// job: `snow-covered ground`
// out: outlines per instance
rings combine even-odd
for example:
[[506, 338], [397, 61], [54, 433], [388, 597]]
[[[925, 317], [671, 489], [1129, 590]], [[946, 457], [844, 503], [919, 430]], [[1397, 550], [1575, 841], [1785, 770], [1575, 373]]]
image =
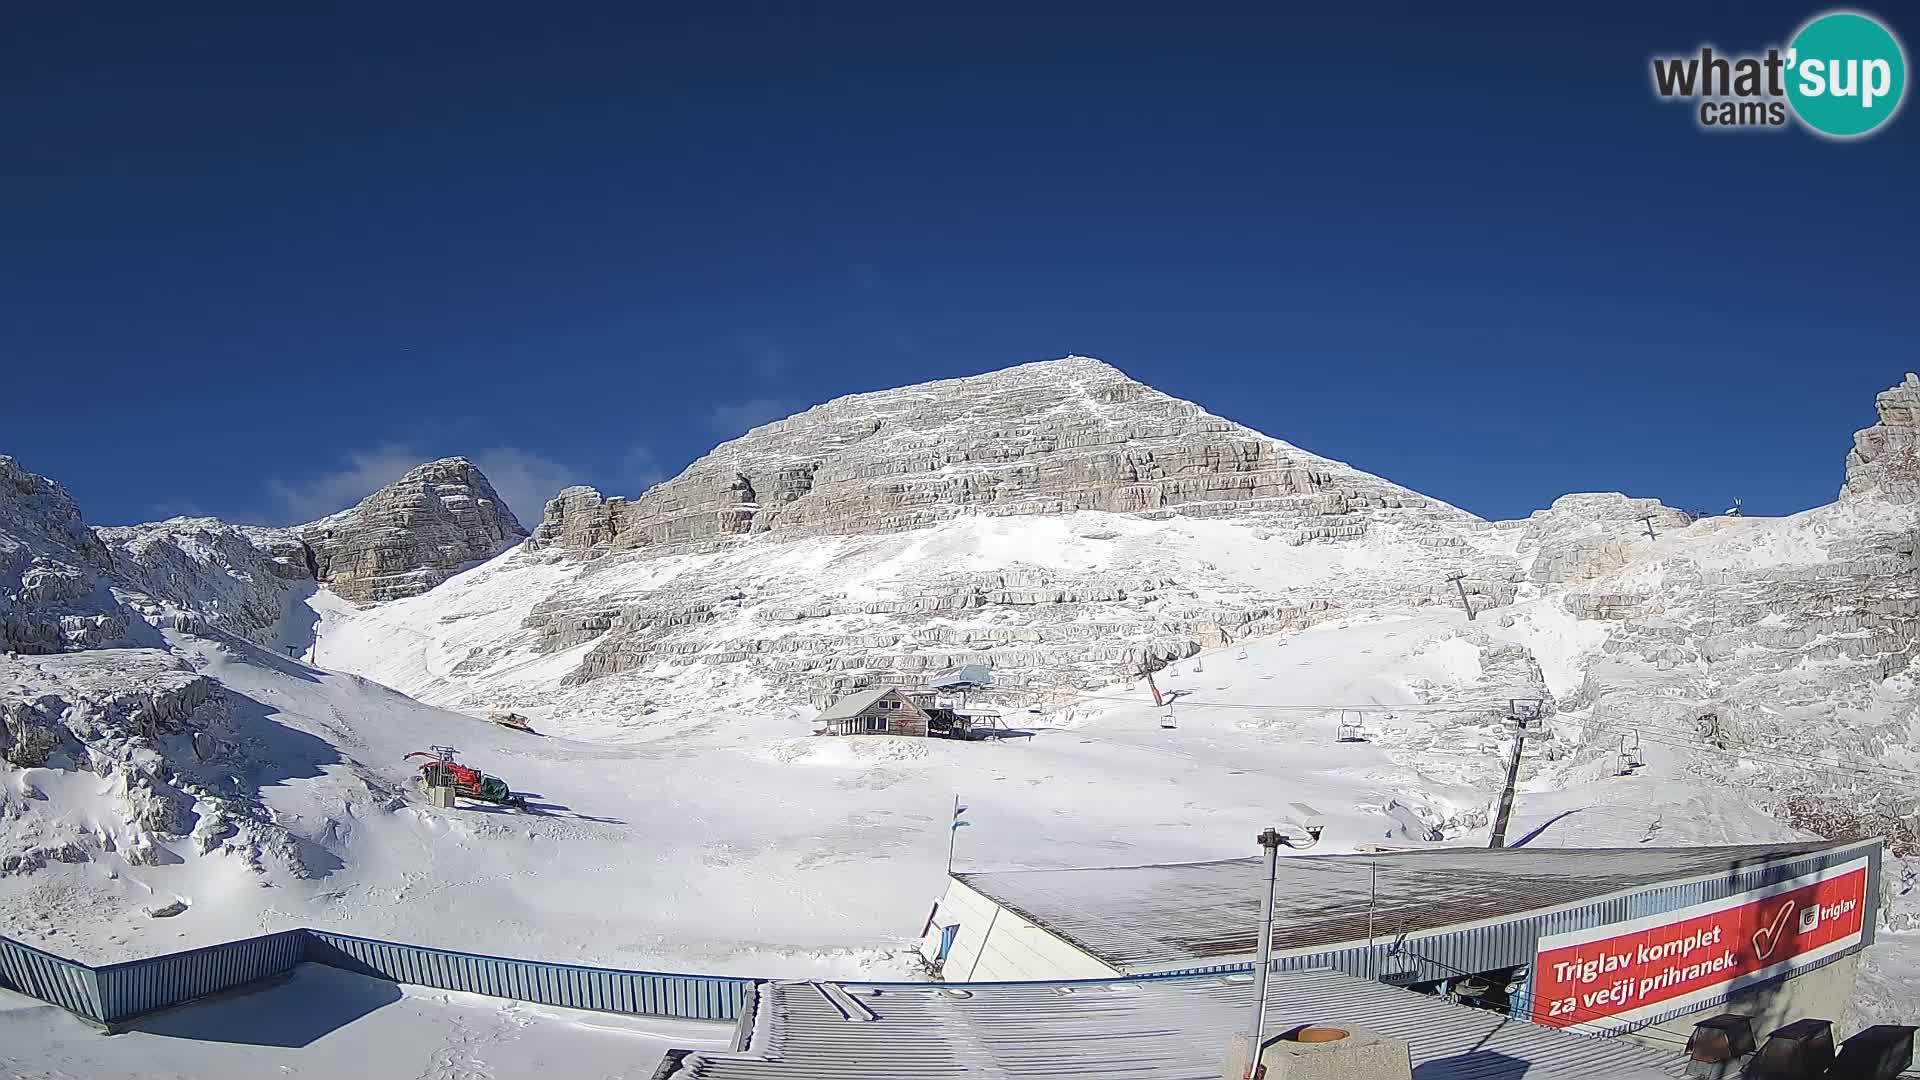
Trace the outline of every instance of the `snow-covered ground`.
[[356, 1077], [365, 1080], [493, 1080], [542, 1076], [648, 1080], [667, 1049], [721, 1049], [729, 1045], [733, 1026], [564, 1010], [476, 995], [404, 987], [322, 966], [302, 965], [284, 979], [146, 1017], [111, 1039], [56, 1007], [0, 990], [0, 1074], [15, 1080], [256, 1080], [279, 1076]]
[[[1160, 689], [1175, 696], [1172, 729], [1144, 686], [1110, 686], [1053, 713], [1012, 715], [1016, 737], [981, 742], [811, 737], [804, 719], [722, 712], [664, 738], [611, 745], [517, 732], [425, 705], [363, 678], [314, 668], [240, 643], [170, 635], [204, 672], [259, 708], [240, 710], [238, 742], [260, 741], [275, 769], [252, 779], [275, 821], [312, 849], [307, 877], [174, 843], [160, 865], [136, 865], [110, 855], [0, 880], [5, 931], [96, 962], [158, 952], [299, 924], [453, 948], [633, 967], [784, 977], [899, 977], [916, 971], [909, 946], [945, 872], [951, 803], [960, 796], [972, 825], [957, 833], [957, 866], [983, 869], [1156, 862], [1248, 855], [1253, 835], [1303, 801], [1330, 819], [1322, 851], [1423, 843], [1434, 829], [1456, 843], [1483, 844], [1503, 747], [1496, 720], [1512, 690], [1481, 662], [1495, 640], [1456, 611], [1394, 612], [1210, 651], [1160, 673]], [[1576, 716], [1534, 745], [1510, 838], [1566, 846], [1757, 842], [1801, 836], [1724, 790], [1690, 780], [1683, 755], [1652, 747], [1648, 768], [1615, 778], [1610, 755], [1575, 750]], [[424, 807], [402, 756], [437, 742], [458, 746], [463, 760], [504, 777], [531, 800], [524, 813], [465, 803], [454, 813]], [[90, 774], [28, 769], [13, 775], [20, 792], [105, 783]], [[185, 911], [160, 919], [138, 913], [155, 898], [185, 901]], [[1358, 718], [1369, 741], [1336, 742], [1338, 723]], [[94, 805], [78, 788], [53, 793], [74, 814]]]

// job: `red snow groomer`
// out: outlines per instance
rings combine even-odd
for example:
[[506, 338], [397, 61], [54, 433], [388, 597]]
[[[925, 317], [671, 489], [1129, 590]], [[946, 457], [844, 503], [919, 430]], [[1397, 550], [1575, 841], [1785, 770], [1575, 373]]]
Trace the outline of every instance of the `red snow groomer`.
[[429, 759], [419, 766], [419, 777], [422, 787], [428, 789], [450, 785], [458, 796], [505, 806], [525, 806], [525, 799], [513, 793], [503, 779], [460, 764], [453, 760], [454, 749], [450, 747], [434, 747], [432, 752], [416, 752], [406, 755], [405, 760], [416, 758]]

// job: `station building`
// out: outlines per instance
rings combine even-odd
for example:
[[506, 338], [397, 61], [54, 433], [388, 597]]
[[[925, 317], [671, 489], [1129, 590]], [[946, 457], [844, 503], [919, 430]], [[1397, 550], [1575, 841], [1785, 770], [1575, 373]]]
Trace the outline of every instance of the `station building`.
[[[1436, 849], [1372, 855], [1293, 856], [1280, 859], [1272, 947], [1275, 972], [1328, 968], [1370, 981], [1417, 988], [1549, 1026], [1602, 1036], [1663, 1028], [1684, 1039], [1696, 1018], [1732, 1008], [1752, 1016], [1759, 1031], [1812, 1015], [1837, 1021], [1852, 990], [1857, 954], [1874, 940], [1883, 844], [1875, 840], [1716, 847], [1596, 849]], [[1258, 858], [1126, 867], [955, 873], [924, 928], [920, 949], [948, 983], [1116, 978], [1249, 971], [1256, 960], [1265, 861]]]

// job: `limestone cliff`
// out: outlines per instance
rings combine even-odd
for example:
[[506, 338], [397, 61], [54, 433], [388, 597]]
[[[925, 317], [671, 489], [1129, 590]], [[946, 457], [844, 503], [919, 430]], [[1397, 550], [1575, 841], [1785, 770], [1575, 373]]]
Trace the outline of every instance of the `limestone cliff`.
[[363, 602], [419, 595], [469, 565], [492, 557], [525, 539], [527, 533], [478, 468], [461, 456], [421, 464], [353, 508], [298, 528], [298, 535], [312, 549], [314, 576], [346, 599]]
[[1874, 496], [1899, 503], [1920, 503], [1920, 376], [1909, 372], [1902, 383], [1877, 395], [1878, 423], [1855, 434], [1854, 446], [1846, 458], [1846, 477], [1841, 493], [1842, 499]]
[[[566, 681], [577, 687], [648, 668], [741, 665], [791, 694], [830, 695], [854, 679], [913, 679], [958, 663], [988, 663], [1003, 687], [1041, 690], [1102, 685], [1144, 663], [1171, 660], [1237, 639], [1303, 627], [1373, 603], [1457, 604], [1446, 573], [1463, 570], [1479, 604], [1511, 601], [1518, 574], [1495, 554], [1489, 525], [1466, 512], [1221, 418], [1144, 385], [1099, 360], [1071, 357], [962, 378], [840, 398], [735, 438], [632, 501], [572, 487], [551, 500], [526, 556], [579, 566], [579, 575], [532, 606], [523, 623], [534, 651], [550, 654], [592, 642]], [[483, 671], [488, 657], [475, 657], [461, 671]]]
[[1305, 452], [1148, 387], [1099, 360], [1074, 356], [974, 376], [839, 398], [733, 439], [636, 499], [606, 498], [589, 488], [571, 488], [549, 503], [531, 546], [585, 557], [643, 548], [658, 553], [709, 550], [754, 533], [782, 538], [896, 532], [920, 528], [965, 515], [1054, 515], [1083, 511], [1220, 516], [1257, 512], [1282, 517], [1292, 539], [1358, 536], [1381, 514], [1466, 523], [1472, 516], [1335, 461]]

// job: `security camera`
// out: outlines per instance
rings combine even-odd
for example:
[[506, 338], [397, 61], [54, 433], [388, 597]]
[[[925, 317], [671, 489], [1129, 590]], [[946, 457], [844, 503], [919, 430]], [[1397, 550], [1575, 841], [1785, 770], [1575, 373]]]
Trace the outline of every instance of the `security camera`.
[[1295, 802], [1291, 804], [1296, 823], [1313, 838], [1317, 839], [1324, 830], [1326, 823], [1324, 816], [1315, 808], [1307, 804]]

